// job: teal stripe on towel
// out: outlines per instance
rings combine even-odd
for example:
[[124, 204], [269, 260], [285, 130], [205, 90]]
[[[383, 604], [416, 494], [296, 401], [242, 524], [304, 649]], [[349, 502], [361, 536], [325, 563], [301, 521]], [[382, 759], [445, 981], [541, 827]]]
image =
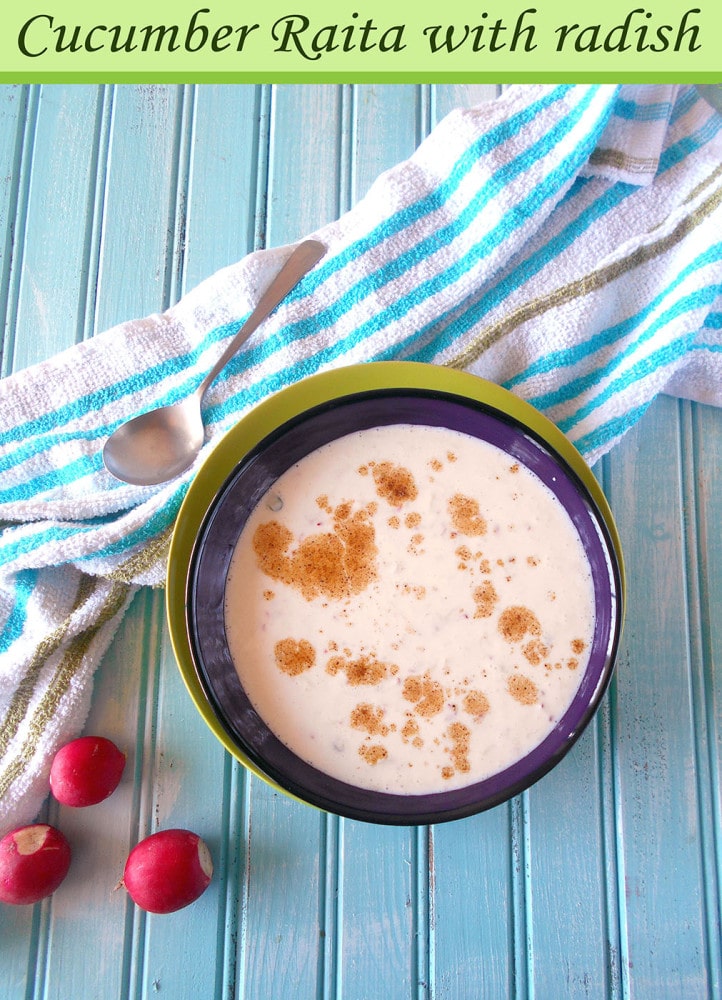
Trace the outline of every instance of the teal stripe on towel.
[[[635, 382], [648, 377], [658, 369], [664, 368], [687, 352], [694, 341], [696, 330], [691, 330], [641, 359], [604, 387], [597, 395], [582, 406], [572, 415], [557, 421], [558, 426], [566, 433], [587, 416], [617, 393], [621, 393]], [[671, 310], [668, 318], [675, 318], [681, 314], [685, 305], [690, 305], [690, 309], [696, 308], [707, 300], [712, 300], [719, 295], [722, 285], [718, 285], [701, 291], [698, 295], [688, 296], [688, 302], [681, 301], [677, 304], [678, 308]]]
[[[673, 282], [640, 310], [611, 327], [605, 328], [587, 340], [548, 354], [505, 383], [506, 387], [512, 389], [535, 377], [552, 373], [561, 369], [578, 365], [599, 351], [608, 348], [625, 337], [638, 327], [664, 303], [685, 280], [702, 268], [722, 259], [722, 241], [707, 249], [678, 273]], [[558, 405], [577, 394], [573, 386], [579, 379], [558, 386], [554, 391], [528, 397], [538, 406], [547, 408]], [[643, 343], [658, 330], [660, 325], [659, 321], [641, 334], [636, 340], [614, 356], [616, 363], [630, 355]], [[593, 382], [603, 375], [604, 367], [598, 367], [587, 376]]]
[[580, 453], [586, 456], [611, 444], [629, 430], [644, 414], [650, 406], [652, 398], [633, 408], [623, 414], [616, 416], [601, 424], [596, 428], [575, 441], [575, 446]]
[[6, 652], [9, 647], [20, 637], [26, 624], [28, 603], [38, 582], [38, 570], [32, 569], [18, 571], [14, 578], [12, 594], [14, 601], [12, 608], [4, 623], [0, 636], [0, 653]]

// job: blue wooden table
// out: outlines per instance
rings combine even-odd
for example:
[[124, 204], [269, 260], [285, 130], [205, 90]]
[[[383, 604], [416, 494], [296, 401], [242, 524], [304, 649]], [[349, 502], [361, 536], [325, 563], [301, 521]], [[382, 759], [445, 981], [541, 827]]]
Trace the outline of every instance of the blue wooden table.
[[[56, 895], [35, 907], [0, 907], [0, 997], [10, 1000], [105, 1000], [164, 997], [170, 1000], [435, 1000], [615, 998], [690, 1000], [722, 997], [720, 944], [722, 648], [722, 412], [662, 397], [596, 470], [615, 512], [626, 554], [629, 588], [628, 620], [617, 673], [595, 721], [563, 763], [525, 794], [478, 817], [430, 828], [386, 828], [338, 819], [279, 796], [230, 758], [204, 726], [185, 691], [169, 646], [161, 591], [140, 591], [97, 675], [87, 731], [107, 735], [128, 751], [128, 769], [117, 793], [89, 812], [46, 805], [43, 816], [63, 829], [76, 846], [72, 871]], [[4, 321], [3, 374], [25, 367], [120, 321], [162, 310], [202, 279], [256, 247], [288, 243], [334, 218], [354, 203], [382, 170], [407, 157], [436, 121], [453, 107], [493, 97], [494, 88], [467, 86], [68, 86], [0, 87], [0, 300]], [[208, 840], [217, 868], [212, 885], [196, 904], [171, 916], [151, 917], [134, 908], [123, 891], [113, 891], [129, 848], [148, 832], [167, 826], [187, 826]]]

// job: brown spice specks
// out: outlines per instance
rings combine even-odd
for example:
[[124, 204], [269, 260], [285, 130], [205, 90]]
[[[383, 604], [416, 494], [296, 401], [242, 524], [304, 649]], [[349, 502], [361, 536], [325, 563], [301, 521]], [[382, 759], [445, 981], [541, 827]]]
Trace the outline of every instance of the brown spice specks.
[[395, 672], [397, 668], [379, 660], [374, 655], [362, 655], [353, 659], [349, 654], [332, 656], [327, 662], [326, 671], [333, 676], [341, 672], [345, 672], [348, 683], [354, 686], [367, 685], [371, 686], [376, 685], [391, 673]]
[[548, 648], [540, 639], [536, 638], [526, 643], [522, 649], [522, 653], [530, 664], [536, 666], [542, 663], [549, 652]]
[[402, 692], [404, 698], [415, 704], [415, 713], [421, 717], [428, 718], [439, 713], [444, 705], [444, 689], [437, 681], [433, 680], [427, 671], [423, 676], [413, 675], [407, 677], [404, 682]]
[[359, 748], [359, 755], [370, 765], [375, 765], [388, 756], [388, 752], [385, 747], [379, 744], [362, 744]]
[[316, 661], [316, 654], [313, 646], [309, 641], [304, 639], [296, 640], [289, 637], [276, 642], [274, 649], [275, 663], [280, 670], [290, 676], [296, 676], [312, 668]]
[[501, 613], [498, 624], [499, 630], [504, 638], [511, 642], [519, 642], [528, 634], [538, 637], [541, 633], [541, 626], [535, 614], [529, 609], [523, 606], [510, 606]]
[[383, 721], [385, 713], [383, 709], [374, 706], [368, 703], [360, 703], [352, 710], [350, 720], [351, 726], [355, 729], [368, 733], [370, 735], [379, 735], [384, 736], [388, 735], [389, 727]]
[[[469, 755], [471, 734], [469, 728], [461, 722], [454, 722], [448, 727], [447, 734], [452, 743], [448, 751], [452, 761], [454, 771], [461, 773], [468, 773], [470, 769]], [[452, 777], [446, 772], [446, 767], [442, 771], [445, 777]]]
[[422, 547], [424, 540], [424, 535], [421, 533], [412, 534], [407, 547], [407, 552], [412, 555], [419, 555], [425, 551]]
[[474, 589], [473, 595], [475, 606], [474, 618], [486, 618], [491, 616], [499, 599], [496, 590], [491, 581], [487, 580]]
[[530, 705], [538, 702], [538, 690], [536, 684], [529, 678], [520, 674], [515, 674], [509, 677], [508, 684], [508, 690], [512, 697], [518, 702], [525, 705]]
[[414, 747], [419, 748], [423, 746], [423, 739], [419, 736], [420, 730], [418, 722], [413, 718], [408, 718], [401, 730], [402, 741], [406, 743], [411, 743]]
[[481, 515], [478, 501], [473, 498], [467, 497], [460, 494], [456, 494], [449, 499], [448, 507], [452, 522], [457, 531], [467, 536], [479, 536], [485, 534], [487, 530], [487, 525], [485, 520]]
[[489, 710], [490, 706], [489, 700], [483, 692], [476, 690], [471, 690], [464, 696], [463, 705], [464, 710], [476, 720], [480, 720]]
[[387, 461], [374, 463], [372, 467], [372, 473], [377, 493], [381, 498], [386, 500], [392, 507], [400, 507], [405, 503], [416, 499], [418, 494], [417, 487], [413, 476], [408, 469]]
[[339, 504], [334, 513], [334, 531], [309, 535], [290, 553], [295, 538], [286, 526], [275, 520], [260, 524], [254, 533], [253, 544], [259, 567], [267, 575], [300, 591], [308, 601], [321, 596], [331, 600], [338, 600], [363, 591], [376, 576], [376, 555], [375, 532], [367, 511], [363, 509], [352, 513], [351, 503]]

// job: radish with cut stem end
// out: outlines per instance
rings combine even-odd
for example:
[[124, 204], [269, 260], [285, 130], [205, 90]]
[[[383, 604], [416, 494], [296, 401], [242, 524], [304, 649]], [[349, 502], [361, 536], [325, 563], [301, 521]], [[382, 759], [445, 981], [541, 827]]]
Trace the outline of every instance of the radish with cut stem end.
[[31, 824], [16, 828], [5, 835], [0, 842], [0, 901], [15, 905], [33, 904], [53, 893], [67, 876], [71, 860], [71, 851], [68, 841], [60, 831], [48, 824]]
[[116, 789], [121, 779], [127, 758], [113, 742], [104, 737], [84, 736], [73, 740], [61, 748], [56, 754], [51, 765], [50, 788], [57, 801], [70, 807], [86, 807], [103, 801]]
[[210, 852], [204, 841], [193, 832], [182, 829], [168, 829], [151, 835], [137, 844], [129, 854], [121, 883], [137, 905], [148, 912], [163, 914], [176, 911], [192, 903], [205, 891], [211, 880], [213, 868]]

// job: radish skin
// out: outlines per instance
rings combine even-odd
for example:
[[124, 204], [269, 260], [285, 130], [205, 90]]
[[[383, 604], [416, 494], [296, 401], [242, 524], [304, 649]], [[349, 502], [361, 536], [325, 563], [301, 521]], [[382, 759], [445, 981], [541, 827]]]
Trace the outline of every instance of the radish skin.
[[68, 841], [60, 831], [48, 824], [31, 824], [13, 829], [0, 840], [0, 901], [13, 905], [24, 905], [33, 904], [50, 895], [57, 889], [67, 875], [71, 861], [71, 850]]
[[190, 904], [200, 897], [211, 881], [213, 868], [210, 852], [204, 841], [195, 833], [182, 829], [168, 829], [148, 836], [134, 847], [127, 859], [121, 883], [138, 906], [151, 913], [162, 914], [173, 912]]
[[106, 738], [95, 736], [84, 736], [71, 741], [57, 752], [52, 762], [50, 774], [50, 787], [53, 795], [60, 804], [72, 807], [85, 807], [96, 804], [109, 797], [119, 784], [125, 767], [126, 757], [113, 742]]

